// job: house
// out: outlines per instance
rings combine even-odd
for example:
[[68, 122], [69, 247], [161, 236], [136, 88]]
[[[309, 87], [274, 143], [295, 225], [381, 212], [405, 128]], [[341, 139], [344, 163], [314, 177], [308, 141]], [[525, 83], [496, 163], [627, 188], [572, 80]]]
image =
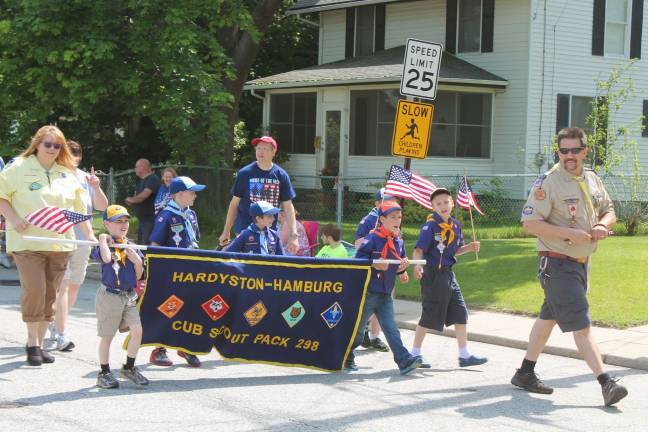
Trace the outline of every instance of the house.
[[[597, 93], [596, 80], [607, 78], [612, 68], [635, 58], [639, 59], [632, 69], [634, 84], [640, 95], [625, 105], [619, 120], [631, 123], [648, 111], [648, 78], [645, 21], [643, 0], [424, 0], [298, 0], [287, 13], [319, 18], [319, 42], [318, 65], [249, 81], [245, 88], [264, 99], [264, 123], [292, 155], [286, 169], [294, 175], [318, 175], [324, 167], [331, 167], [345, 177], [380, 177], [392, 163], [402, 163], [403, 157], [391, 157], [391, 142], [404, 54], [404, 46], [409, 37], [444, 44], [428, 159], [412, 161], [412, 169], [424, 175], [455, 175], [467, 169], [471, 176], [493, 176], [507, 174], [536, 174], [545, 170], [553, 161], [551, 142], [556, 130], [568, 125], [582, 126]], [[637, 135], [644, 173], [648, 167], [648, 129]], [[515, 195], [524, 195], [529, 187], [530, 177], [515, 185]]]

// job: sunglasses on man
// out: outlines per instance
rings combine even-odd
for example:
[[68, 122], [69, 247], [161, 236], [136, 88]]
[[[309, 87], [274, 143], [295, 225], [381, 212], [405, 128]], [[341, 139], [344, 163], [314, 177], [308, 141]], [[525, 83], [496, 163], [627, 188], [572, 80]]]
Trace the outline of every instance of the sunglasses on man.
[[61, 144], [49, 142], [42, 142], [43, 146], [48, 149], [53, 147], [56, 150], [60, 150], [62, 146]]
[[560, 148], [558, 149], [561, 154], [566, 155], [570, 153], [574, 155], [580, 154], [582, 150], [586, 149], [583, 147], [577, 147], [575, 148]]

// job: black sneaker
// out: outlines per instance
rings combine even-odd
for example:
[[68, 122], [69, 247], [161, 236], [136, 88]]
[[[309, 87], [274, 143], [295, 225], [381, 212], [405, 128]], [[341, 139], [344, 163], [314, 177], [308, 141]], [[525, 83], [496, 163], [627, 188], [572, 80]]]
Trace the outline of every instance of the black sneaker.
[[401, 375], [406, 375], [408, 374], [417, 368], [421, 366], [422, 362], [422, 358], [419, 356], [413, 356], [401, 367], [399, 367], [399, 371]]
[[47, 364], [56, 362], [55, 361], [55, 357], [49, 352], [45, 350], [41, 349], [40, 348], [42, 360], [42, 363]]
[[370, 348], [381, 352], [386, 352], [390, 351], [388, 345], [383, 342], [379, 337], [375, 337], [377, 338], [371, 340], [371, 343]]
[[41, 366], [43, 362], [42, 352], [43, 352], [39, 346], [35, 346], [29, 347], [26, 346], [27, 360], [28, 364], [32, 366]]
[[459, 357], [458, 362], [459, 366], [462, 367], [467, 367], [480, 365], [485, 363], [489, 360], [485, 357], [480, 357], [473, 355], [469, 356], [471, 357], [465, 358]]
[[199, 358], [195, 355], [194, 354], [186, 353], [182, 351], [177, 351], [177, 353], [180, 357], [185, 359], [190, 367], [196, 367], [196, 368], [201, 366], [201, 362]]
[[424, 369], [429, 369], [431, 368], [431, 364], [421, 355], [415, 356], [421, 359], [421, 363], [419, 366], [419, 368]]
[[96, 386], [104, 389], [119, 388], [119, 383], [116, 379], [111, 372], [99, 372], [97, 379]]
[[613, 378], [608, 381], [602, 386], [602, 392], [604, 399], [605, 406], [610, 406], [618, 402], [627, 396], [628, 392], [627, 388], [621, 385], [617, 384], [618, 379]]
[[524, 389], [530, 392], [544, 394], [552, 394], [554, 389], [544, 384], [534, 372], [525, 372], [520, 369], [518, 369], [514, 376], [513, 376], [511, 380], [511, 384]]
[[358, 367], [356, 364], [354, 360], [349, 361], [347, 360], [344, 365], [343, 370], [346, 372], [351, 372], [358, 371]]
[[369, 336], [369, 333], [367, 329], [365, 329], [363, 339], [361, 343], [361, 346], [365, 348], [371, 348], [372, 345], [371, 340]]
[[139, 371], [137, 367], [134, 367], [130, 369], [124, 366], [120, 371], [121, 376], [130, 380], [138, 385], [149, 385], [149, 380], [142, 375]]

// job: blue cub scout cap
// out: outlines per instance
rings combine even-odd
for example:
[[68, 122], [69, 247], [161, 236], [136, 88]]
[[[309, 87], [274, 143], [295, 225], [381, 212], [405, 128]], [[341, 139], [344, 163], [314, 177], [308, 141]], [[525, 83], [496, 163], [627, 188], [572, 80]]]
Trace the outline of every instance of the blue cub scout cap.
[[200, 184], [196, 184], [191, 178], [184, 176], [178, 176], [173, 179], [170, 184], [169, 189], [170, 194], [174, 194], [180, 192], [189, 190], [196, 192], [202, 191], [207, 186]]
[[273, 206], [269, 202], [265, 201], [257, 201], [250, 206], [250, 215], [253, 217], [267, 215], [273, 215], [279, 213], [280, 209]]
[[385, 194], [385, 188], [382, 188], [376, 192], [375, 197], [375, 201], [389, 200], [394, 198], [393, 196]]

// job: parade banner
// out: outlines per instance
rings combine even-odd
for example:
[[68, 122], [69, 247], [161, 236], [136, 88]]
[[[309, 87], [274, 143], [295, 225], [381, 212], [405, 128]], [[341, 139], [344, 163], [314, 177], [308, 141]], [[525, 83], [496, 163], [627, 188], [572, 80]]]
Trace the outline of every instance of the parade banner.
[[287, 366], [304, 366], [330, 371], [340, 370], [351, 348], [363, 305], [370, 274], [371, 261], [354, 259], [320, 259], [297, 257], [269, 256], [159, 247], [149, 247], [146, 255], [147, 269], [147, 285], [139, 304], [143, 330], [143, 345], [181, 349], [197, 355], [209, 353], [214, 347], [224, 359], [269, 363]]

